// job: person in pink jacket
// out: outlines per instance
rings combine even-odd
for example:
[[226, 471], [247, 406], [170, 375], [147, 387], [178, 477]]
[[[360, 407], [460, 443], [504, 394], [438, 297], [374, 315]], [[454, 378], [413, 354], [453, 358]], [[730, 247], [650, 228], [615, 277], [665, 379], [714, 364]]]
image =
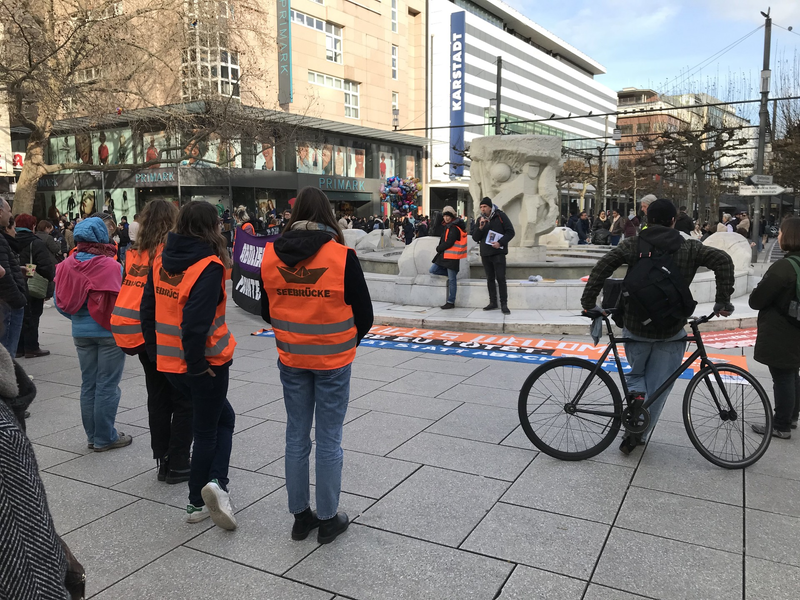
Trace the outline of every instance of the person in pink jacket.
[[77, 251], [56, 266], [54, 301], [59, 312], [72, 321], [72, 333], [80, 364], [82, 379], [80, 400], [82, 421], [87, 436], [88, 448], [98, 452], [124, 447], [132, 443], [132, 437], [116, 430], [114, 425], [121, 393], [119, 385], [124, 367], [125, 354], [116, 344], [111, 331], [110, 319], [122, 281], [122, 267], [115, 259], [116, 247], [109, 240], [107, 227], [100, 218], [93, 217], [84, 220], [75, 226], [74, 235]]

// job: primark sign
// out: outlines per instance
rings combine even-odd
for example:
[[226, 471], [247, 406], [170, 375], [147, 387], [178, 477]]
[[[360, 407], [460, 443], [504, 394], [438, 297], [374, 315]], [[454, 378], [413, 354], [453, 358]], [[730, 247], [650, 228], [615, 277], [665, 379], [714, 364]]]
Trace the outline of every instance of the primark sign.
[[278, 56], [278, 96], [279, 104], [285, 104], [292, 103], [293, 99], [292, 76], [291, 31], [291, 11], [290, 0], [277, 0], [277, 34]]
[[464, 123], [465, 117], [464, 94], [464, 63], [465, 11], [451, 13], [450, 52], [450, 64], [451, 68], [450, 87], [450, 177], [463, 176], [464, 168]]

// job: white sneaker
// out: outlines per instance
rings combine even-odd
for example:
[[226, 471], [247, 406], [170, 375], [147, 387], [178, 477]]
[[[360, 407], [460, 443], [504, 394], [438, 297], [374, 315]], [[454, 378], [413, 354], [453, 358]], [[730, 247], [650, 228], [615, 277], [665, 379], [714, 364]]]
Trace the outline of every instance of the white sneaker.
[[187, 516], [186, 517], [186, 522], [191, 524], [198, 523], [208, 518], [211, 514], [206, 506], [199, 507], [189, 504], [186, 509]]
[[207, 508], [214, 523], [221, 528], [228, 530], [235, 530], [237, 527], [237, 523], [233, 513], [233, 509], [230, 499], [230, 495], [221, 488], [216, 480], [212, 480], [202, 488], [201, 494]]

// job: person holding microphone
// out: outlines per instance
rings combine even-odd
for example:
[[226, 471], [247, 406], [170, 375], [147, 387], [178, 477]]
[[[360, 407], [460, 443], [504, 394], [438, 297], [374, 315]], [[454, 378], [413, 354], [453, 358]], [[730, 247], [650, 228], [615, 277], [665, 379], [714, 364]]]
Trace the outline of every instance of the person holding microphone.
[[506, 256], [508, 252], [508, 245], [515, 235], [514, 229], [507, 215], [500, 210], [489, 197], [484, 197], [479, 204], [480, 214], [477, 227], [473, 231], [473, 240], [479, 244], [482, 263], [486, 274], [490, 303], [483, 309], [487, 311], [498, 309], [498, 287], [499, 291], [500, 308], [503, 314], [509, 315], [506, 275]]

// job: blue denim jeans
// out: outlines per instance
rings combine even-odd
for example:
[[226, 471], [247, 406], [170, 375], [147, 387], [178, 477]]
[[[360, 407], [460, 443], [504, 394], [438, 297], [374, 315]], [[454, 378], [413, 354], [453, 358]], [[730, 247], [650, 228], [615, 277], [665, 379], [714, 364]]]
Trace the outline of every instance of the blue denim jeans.
[[125, 360], [125, 354], [116, 344], [113, 337], [77, 337], [73, 339], [77, 351], [82, 377], [80, 400], [82, 421], [88, 442], [100, 449], [117, 441], [118, 435], [114, 425], [121, 393], [119, 385], [123, 371]]
[[196, 507], [205, 505], [201, 495], [202, 488], [211, 480], [217, 479], [220, 485], [226, 492], [229, 481], [228, 475], [235, 421], [235, 413], [227, 398], [229, 378], [229, 366], [215, 367], [211, 368], [217, 376], [213, 377], [206, 373], [200, 375], [178, 374], [166, 373], [167, 378], [176, 389], [187, 397], [191, 399], [193, 411], [193, 446], [189, 484], [189, 502]]
[[[686, 350], [685, 331], [681, 331], [674, 336], [665, 340], [653, 340], [632, 335], [626, 328], [623, 332], [624, 337], [637, 340], [625, 343], [625, 353], [631, 369], [625, 376], [629, 391], [645, 392], [645, 401], [676, 371], [681, 364]], [[660, 416], [674, 383], [649, 407], [650, 421], [648, 428], [641, 434], [642, 441], [647, 441]]]
[[454, 304], [457, 290], [457, 279], [458, 271], [453, 269], [446, 268], [436, 264], [433, 264], [429, 271], [431, 274], [448, 277], [448, 286], [447, 303]]
[[0, 344], [8, 351], [12, 358], [15, 357], [21, 332], [23, 325], [25, 307], [17, 309], [6, 309], [3, 315], [3, 330], [0, 334]]
[[310, 506], [309, 457], [312, 445], [310, 435], [312, 424], [316, 415], [316, 508], [319, 519], [329, 519], [337, 514], [340, 494], [343, 457], [341, 446], [343, 424], [349, 400], [351, 365], [331, 370], [310, 370], [294, 368], [283, 365], [279, 359], [278, 364], [282, 384], [287, 415], [285, 465], [285, 471], [289, 510], [293, 514], [300, 513]]

